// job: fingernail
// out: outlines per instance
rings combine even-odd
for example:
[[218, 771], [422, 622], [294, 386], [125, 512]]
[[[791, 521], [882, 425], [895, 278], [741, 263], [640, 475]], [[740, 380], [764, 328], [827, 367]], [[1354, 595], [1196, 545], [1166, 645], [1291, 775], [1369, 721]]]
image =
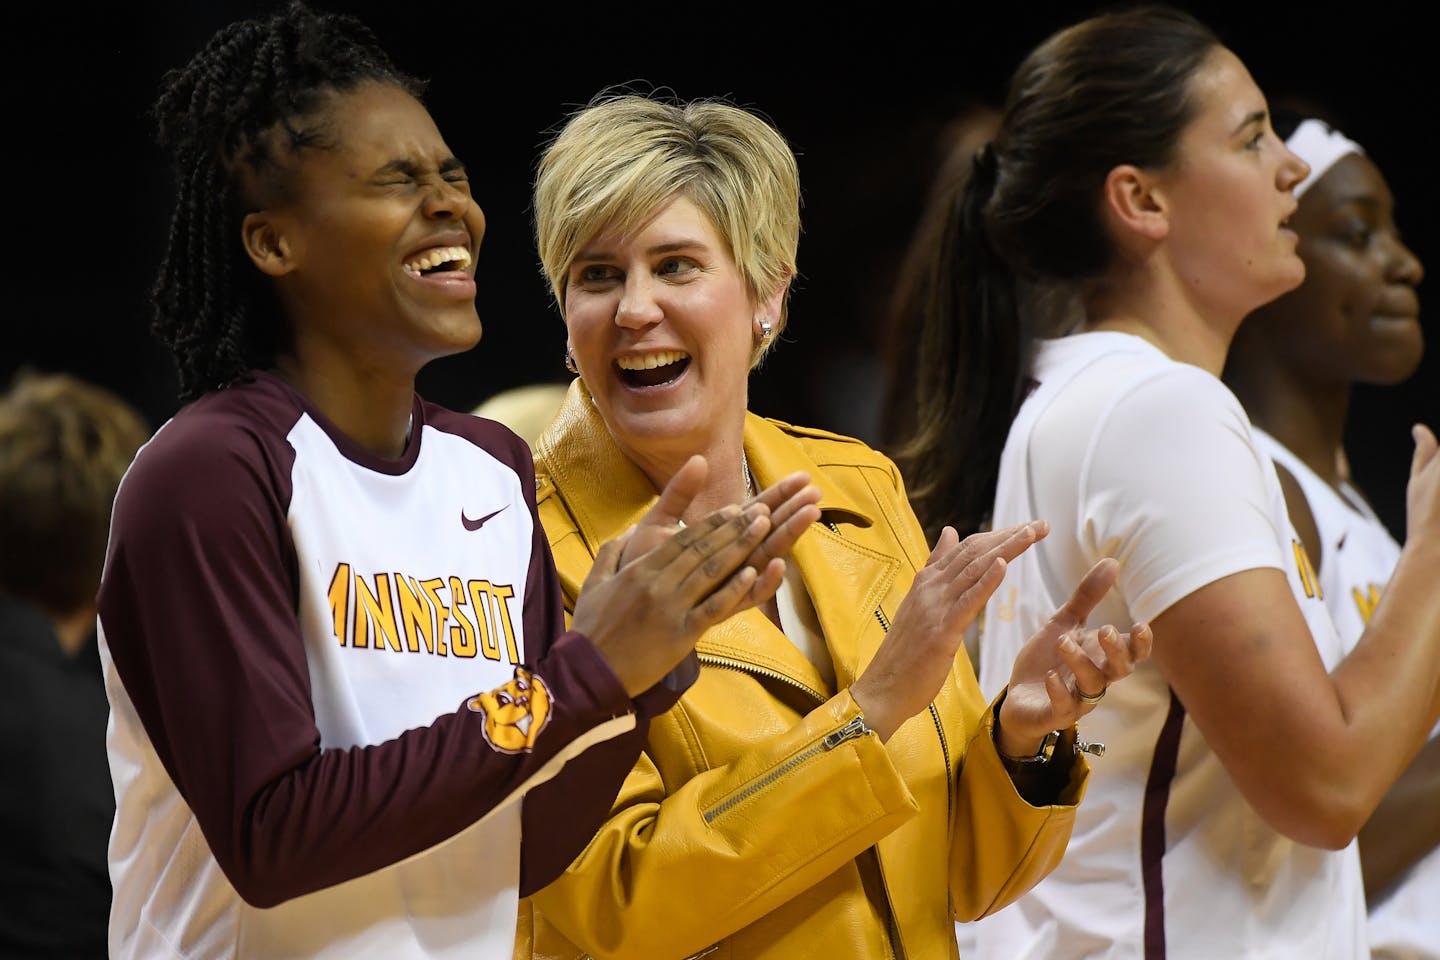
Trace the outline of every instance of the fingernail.
[[1060, 648], [1068, 652], [1073, 651], [1077, 649], [1077, 645], [1070, 635], [1066, 634], [1060, 642]]

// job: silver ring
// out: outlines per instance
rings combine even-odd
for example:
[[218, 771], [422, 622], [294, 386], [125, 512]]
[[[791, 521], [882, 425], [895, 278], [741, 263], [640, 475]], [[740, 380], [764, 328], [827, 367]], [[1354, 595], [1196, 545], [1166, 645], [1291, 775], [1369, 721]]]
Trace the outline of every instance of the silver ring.
[[1100, 702], [1104, 697], [1107, 691], [1108, 687], [1102, 689], [1098, 694], [1091, 695], [1083, 692], [1077, 686], [1076, 693], [1080, 701], [1092, 705]]

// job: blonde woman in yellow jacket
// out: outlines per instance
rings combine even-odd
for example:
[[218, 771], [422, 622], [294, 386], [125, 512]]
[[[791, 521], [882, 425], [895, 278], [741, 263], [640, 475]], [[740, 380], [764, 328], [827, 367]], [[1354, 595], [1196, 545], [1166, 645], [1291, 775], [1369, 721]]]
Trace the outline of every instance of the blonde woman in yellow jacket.
[[[804, 473], [821, 490], [820, 519], [795, 544], [776, 599], [706, 632], [697, 646], [699, 677], [674, 708], [651, 723], [641, 758], [621, 788], [608, 821], [562, 877], [522, 905], [518, 956], [554, 958], [925, 958], [956, 957], [953, 920], [984, 916], [1017, 898], [1059, 863], [1086, 780], [1088, 764], [1077, 748], [1075, 722], [1149, 654], [1148, 628], [1085, 630], [1085, 618], [1115, 580], [1114, 561], [1098, 563], [1057, 616], [1021, 653], [1006, 691], [987, 704], [961, 647], [962, 637], [1013, 558], [1045, 535], [1043, 521], [961, 539], [948, 528], [931, 550], [906, 499], [899, 473], [885, 456], [852, 439], [764, 419], [747, 411], [747, 375], [783, 327], [799, 229], [797, 165], [781, 135], [756, 115], [722, 102], [675, 103], [629, 94], [600, 98], [571, 117], [540, 160], [534, 203], [539, 251], [568, 328], [567, 361], [578, 374], [556, 420], [536, 444], [537, 502], [568, 600], [573, 600], [602, 543], [629, 530], [681, 471], [700, 489], [675, 528], [783, 478]], [[756, 557], [757, 576], [779, 563]]]

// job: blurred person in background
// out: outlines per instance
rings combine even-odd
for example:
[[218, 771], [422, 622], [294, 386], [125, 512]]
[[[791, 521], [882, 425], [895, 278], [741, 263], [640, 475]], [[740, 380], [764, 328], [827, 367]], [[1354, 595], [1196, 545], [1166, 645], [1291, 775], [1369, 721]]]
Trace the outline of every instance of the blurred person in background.
[[[1401, 238], [1395, 219], [1396, 201], [1381, 170], [1362, 147], [1320, 117], [1277, 106], [1271, 111], [1277, 134], [1311, 169], [1294, 191], [1299, 207], [1290, 219], [1307, 272], [1301, 286], [1253, 312], [1238, 329], [1223, 377], [1249, 413], [1260, 448], [1273, 458], [1289, 512], [1342, 641], [1348, 649], [1360, 641], [1403, 549], [1350, 477], [1344, 443], [1353, 384], [1398, 385], [1415, 373], [1424, 349], [1417, 288], [1424, 274], [1420, 260]], [[1368, 906], [1368, 934], [1374, 958], [1440, 960], [1440, 730], [1439, 726], [1360, 830], [1359, 845]]]
[[105, 853], [115, 807], [105, 748], [108, 711], [96, 641], [96, 600], [112, 506], [120, 479], [150, 431], [137, 410], [112, 392], [69, 375], [21, 371], [0, 399], [0, 772], [0, 955], [9, 958], [104, 958], [111, 894]]

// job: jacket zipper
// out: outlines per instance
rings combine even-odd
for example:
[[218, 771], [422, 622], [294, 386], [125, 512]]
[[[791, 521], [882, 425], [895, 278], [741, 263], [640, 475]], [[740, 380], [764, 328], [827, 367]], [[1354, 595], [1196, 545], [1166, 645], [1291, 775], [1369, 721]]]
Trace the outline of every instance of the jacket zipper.
[[721, 657], [711, 654], [697, 653], [698, 660], [702, 663], [759, 675], [782, 682], [803, 692], [815, 701], [817, 705], [825, 702], [829, 697], [784, 674], [748, 662]]
[[871, 733], [861, 717], [857, 716], [822, 738], [812, 746], [793, 756], [768, 774], [713, 806], [704, 812], [703, 817], [707, 824], [713, 822], [716, 818], [762, 790], [814, 756], [834, 749], [846, 741]]
[[[953, 801], [950, 786], [951, 772], [951, 764], [948, 743], [937, 708], [932, 701], [928, 709], [935, 727], [945, 765], [947, 789], [947, 825], [953, 813], [952, 808]], [[884, 632], [888, 634], [890, 624], [882, 609], [877, 607], [874, 613]]]

